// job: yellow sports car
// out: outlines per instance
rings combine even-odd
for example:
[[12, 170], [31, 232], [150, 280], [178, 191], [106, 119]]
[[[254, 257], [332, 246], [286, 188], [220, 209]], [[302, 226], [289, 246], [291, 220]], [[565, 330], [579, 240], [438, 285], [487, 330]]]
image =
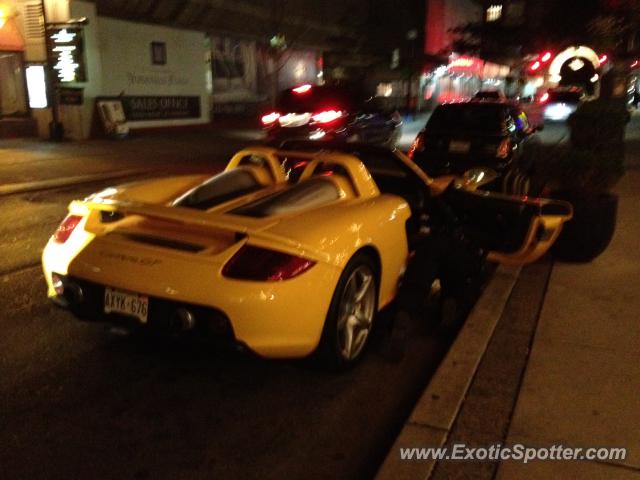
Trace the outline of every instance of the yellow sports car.
[[365, 145], [321, 146], [315, 144], [292, 151], [261, 147], [244, 149], [233, 156], [225, 171], [215, 176], [198, 175], [164, 178], [110, 188], [69, 205], [69, 213], [45, 247], [42, 258], [49, 297], [83, 318], [124, 324], [132, 328], [188, 331], [224, 336], [266, 357], [302, 357], [320, 349], [327, 360], [342, 367], [356, 361], [364, 350], [376, 313], [394, 299], [414, 238], [427, 234], [436, 215], [430, 215], [429, 206], [435, 201], [451, 205], [495, 261], [525, 264], [538, 258], [548, 249], [571, 214], [571, 206], [562, 202], [511, 197], [474, 190], [488, 171], [476, 171], [462, 179], [451, 177], [431, 179], [400, 152]]

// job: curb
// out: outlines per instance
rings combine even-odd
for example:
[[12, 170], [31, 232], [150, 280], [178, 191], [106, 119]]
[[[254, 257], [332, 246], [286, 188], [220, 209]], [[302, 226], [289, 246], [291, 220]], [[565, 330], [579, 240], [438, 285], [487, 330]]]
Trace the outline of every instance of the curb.
[[376, 475], [376, 480], [402, 480], [427, 479], [431, 474], [436, 462], [435, 460], [400, 460], [400, 448], [437, 448], [445, 444], [475, 374], [520, 273], [520, 267], [499, 266], [491, 280], [480, 297], [449, 350], [395, 441]]
[[91, 183], [104, 180], [109, 180], [138, 175], [145, 173], [149, 173], [148, 170], [135, 169], [116, 172], [92, 174], [36, 181], [1, 185], [0, 188], [0, 196], [30, 192]]

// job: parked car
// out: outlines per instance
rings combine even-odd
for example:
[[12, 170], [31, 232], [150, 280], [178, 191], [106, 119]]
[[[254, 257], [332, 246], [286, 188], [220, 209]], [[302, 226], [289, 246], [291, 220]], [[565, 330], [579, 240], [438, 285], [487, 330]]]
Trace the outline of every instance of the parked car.
[[504, 190], [510, 193], [528, 193], [521, 187], [514, 188], [511, 184], [502, 186], [507, 176], [511, 178], [516, 170], [521, 174], [526, 175], [532, 170], [536, 149], [540, 142], [535, 132], [541, 128], [530, 125], [527, 115], [516, 103], [472, 101], [463, 103], [444, 104], [437, 107], [429, 119], [424, 129], [419, 132], [408, 153], [418, 166], [431, 176], [438, 176], [450, 174], [460, 174], [473, 167], [488, 167], [499, 173], [501, 177], [490, 188]]
[[319, 86], [306, 84], [283, 91], [278, 98], [275, 109], [262, 115], [261, 120], [267, 135], [268, 142], [276, 146], [280, 142], [293, 139], [306, 140], [339, 140], [353, 142], [360, 142], [393, 146], [401, 135], [402, 119], [398, 112], [387, 112], [380, 108], [376, 98], [366, 94], [362, 88], [353, 85], [327, 86]]
[[585, 97], [583, 90], [578, 87], [559, 87], [554, 89], [550, 89], [542, 96], [540, 100], [544, 105], [544, 119], [547, 121], [566, 121], [571, 114], [576, 111], [579, 105], [584, 101]]
[[224, 172], [214, 176], [200, 175], [168, 177], [110, 188], [69, 205], [69, 212], [45, 247], [42, 259], [49, 297], [83, 319], [107, 321], [134, 330], [153, 330], [220, 336], [266, 357], [303, 357], [317, 350], [331, 366], [349, 366], [362, 356], [377, 312], [394, 299], [398, 283], [416, 238], [450, 222], [464, 229], [497, 262], [523, 264], [539, 258], [551, 245], [572, 212], [569, 204], [550, 200], [531, 200], [473, 191], [483, 178], [475, 173], [455, 182], [453, 178], [431, 179], [401, 152], [371, 145], [336, 143], [327, 151], [320, 142], [309, 142], [280, 151], [269, 147], [248, 148], [235, 154]]

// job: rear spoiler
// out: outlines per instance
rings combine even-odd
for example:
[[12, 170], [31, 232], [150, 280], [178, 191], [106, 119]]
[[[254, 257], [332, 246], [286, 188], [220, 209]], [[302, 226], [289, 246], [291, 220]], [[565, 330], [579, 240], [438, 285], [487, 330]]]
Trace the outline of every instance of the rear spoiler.
[[79, 210], [113, 212], [117, 212], [127, 215], [137, 215], [181, 224], [232, 231], [238, 233], [248, 233], [265, 225], [264, 219], [242, 218], [242, 222], [234, 221], [233, 217], [228, 215], [207, 213], [197, 210], [173, 206], [168, 206], [126, 201], [120, 201], [105, 199], [95, 199], [88, 201], [75, 201], [70, 204], [70, 210], [75, 211]]
[[71, 214], [76, 212], [87, 214], [91, 211], [116, 212], [126, 215], [138, 215], [143, 217], [157, 219], [184, 225], [194, 226], [214, 230], [223, 230], [241, 236], [251, 235], [253, 239], [259, 242], [271, 244], [276, 241], [285, 251], [289, 248], [293, 254], [301, 248], [311, 253], [317, 258], [328, 263], [330, 255], [315, 248], [292, 239], [264, 231], [268, 227], [273, 224], [273, 220], [265, 218], [240, 217], [218, 213], [205, 212], [181, 207], [160, 205], [105, 199], [94, 199], [89, 201], [72, 201], [69, 207]]

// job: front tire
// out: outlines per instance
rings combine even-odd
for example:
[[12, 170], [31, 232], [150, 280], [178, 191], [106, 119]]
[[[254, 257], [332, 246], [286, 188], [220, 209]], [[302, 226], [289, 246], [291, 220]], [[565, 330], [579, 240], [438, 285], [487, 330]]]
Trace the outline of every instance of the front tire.
[[330, 368], [340, 370], [348, 368], [356, 363], [362, 356], [366, 348], [377, 310], [378, 282], [378, 271], [375, 263], [368, 254], [358, 253], [350, 260], [341, 275], [334, 292], [323, 331], [318, 351], [321, 361]]

